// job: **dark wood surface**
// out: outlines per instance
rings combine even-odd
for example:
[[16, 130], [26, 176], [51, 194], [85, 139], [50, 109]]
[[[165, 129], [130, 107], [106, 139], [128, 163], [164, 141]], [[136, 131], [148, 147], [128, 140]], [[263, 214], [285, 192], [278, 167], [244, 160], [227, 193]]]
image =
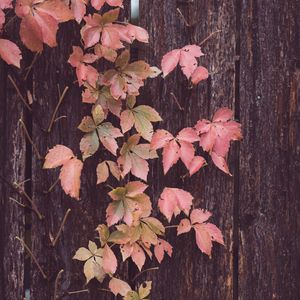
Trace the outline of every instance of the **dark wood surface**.
[[[152, 300], [243, 299], [300, 299], [298, 274], [300, 267], [299, 221], [300, 167], [300, 0], [279, 1], [235, 0], [209, 1], [140, 0], [140, 24], [150, 32], [150, 45], [133, 45], [133, 55], [159, 67], [162, 56], [168, 51], [191, 43], [199, 44], [214, 31], [222, 30], [202, 45], [205, 56], [200, 60], [211, 72], [210, 79], [191, 90], [179, 69], [164, 79], [149, 80], [143, 89], [139, 101], [153, 105], [161, 114], [164, 120], [159, 126], [175, 134], [183, 127], [193, 126], [199, 118], [211, 118], [216, 109], [223, 106], [231, 107], [243, 127], [244, 140], [230, 149], [229, 165], [234, 177], [226, 176], [211, 164], [191, 178], [180, 179], [187, 172], [181, 163], [173, 167], [166, 177], [162, 173], [161, 160], [152, 162], [149, 176], [153, 178], [148, 191], [155, 204], [164, 186], [179, 187], [190, 191], [195, 197], [195, 205], [212, 211], [214, 221], [224, 233], [225, 247], [214, 245], [212, 260], [201, 254], [197, 248], [192, 234], [176, 238], [173, 229], [168, 229], [168, 237], [174, 247], [173, 259], [165, 259], [159, 270], [140, 277], [153, 280]], [[82, 117], [89, 112], [89, 106], [81, 103], [80, 91], [74, 83], [74, 70], [66, 63], [73, 45], [78, 45], [79, 27], [72, 22], [61, 26], [58, 37], [59, 45], [54, 49], [47, 48], [38, 56], [28, 79], [24, 81], [25, 71], [19, 72], [1, 62], [0, 69], [0, 234], [0, 300], [20, 300], [29, 286], [32, 300], [53, 299], [57, 273], [63, 269], [57, 285], [57, 296], [62, 297], [66, 291], [87, 289], [91, 292], [68, 296], [62, 299], [115, 299], [108, 294], [96, 290], [96, 285], [92, 283], [86, 286], [81, 263], [71, 259], [77, 248], [86, 245], [88, 240], [95, 238], [94, 228], [104, 220], [106, 207], [109, 201], [105, 194], [108, 189], [96, 187], [95, 168], [99, 157], [87, 160], [83, 169], [81, 199], [78, 203], [66, 196], [58, 184], [48, 193], [49, 188], [58, 178], [58, 170], [42, 170], [43, 163], [24, 134], [19, 119], [24, 121], [40, 154], [44, 156], [49, 148], [60, 143], [70, 147], [78, 156], [81, 133], [76, 129]], [[26, 199], [12, 188], [11, 184], [21, 182], [27, 179], [32, 179], [21, 186], [31, 197], [44, 217], [42, 221], [32, 211], [17, 204], [14, 200], [27, 204]], [[32, 113], [27, 111], [8, 78], [9, 74], [14, 78], [24, 96], [29, 89], [33, 96]], [[70, 87], [57, 115], [62, 118], [55, 122], [51, 132], [46, 132], [59, 96], [66, 86]], [[26, 238], [27, 242], [48, 278], [43, 278], [35, 263], [30, 261], [20, 242], [15, 237]], [[51, 244], [49, 234], [56, 235], [67, 209], [72, 209], [55, 248]], [[123, 267], [123, 278], [133, 278], [139, 270], [130, 262]], [[24, 63], [25, 67], [29, 65], [33, 57], [27, 54]], [[179, 108], [171, 93], [175, 95], [183, 110]], [[154, 262], [148, 263], [147, 267], [155, 266]], [[178, 12], [177, 7], [185, 19]]]

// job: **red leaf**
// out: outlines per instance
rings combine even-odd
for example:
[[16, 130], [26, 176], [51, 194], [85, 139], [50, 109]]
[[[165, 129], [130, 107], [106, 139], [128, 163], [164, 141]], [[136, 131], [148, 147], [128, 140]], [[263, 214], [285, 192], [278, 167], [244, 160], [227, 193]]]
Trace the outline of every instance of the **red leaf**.
[[117, 261], [116, 257], [114, 253], [108, 245], [107, 244], [104, 246], [103, 255], [103, 270], [107, 273], [113, 274], [116, 272], [117, 266]]
[[161, 65], [162, 65], [162, 70], [165, 78], [170, 72], [171, 72], [175, 69], [178, 64], [179, 63], [183, 72], [188, 79], [189, 79], [196, 69], [197, 67], [197, 62], [196, 58], [200, 57], [200, 56], [204, 55], [202, 52], [200, 47], [196, 45], [188, 45], [180, 49], [176, 49], [169, 52], [163, 57]]
[[163, 152], [163, 162], [164, 174], [168, 174], [167, 173], [172, 166], [177, 163], [180, 157], [180, 150], [179, 146], [175, 140], [172, 140], [164, 147]]
[[133, 253], [132, 251], [131, 257], [133, 261], [137, 266], [140, 271], [141, 271], [143, 266], [145, 263], [146, 257], [144, 252], [142, 248], [136, 243], [134, 243], [133, 248]]
[[75, 20], [78, 22], [76, 23], [80, 23], [84, 16], [86, 12], [86, 8], [87, 0], [71, 0], [71, 9], [75, 18]]
[[191, 80], [194, 85], [198, 84], [201, 81], [206, 80], [209, 76], [208, 70], [204, 67], [200, 66], [196, 68], [191, 77]]
[[178, 235], [189, 232], [191, 229], [192, 228], [191, 223], [189, 219], [182, 219], [177, 228], [177, 235]]
[[45, 43], [49, 46], [52, 47], [56, 46], [56, 35], [59, 23], [65, 22], [75, 17], [63, 1], [57, 0], [50, 0], [41, 2], [37, 2], [34, 0], [17, 0], [15, 11], [17, 15], [22, 19], [20, 29], [20, 35], [22, 41], [29, 50], [40, 52], [43, 48], [43, 43]]
[[206, 165], [206, 162], [204, 158], [200, 156], [195, 156], [191, 162], [188, 169], [189, 169], [190, 176], [191, 176], [201, 169], [202, 167]]
[[71, 159], [74, 158], [74, 154], [73, 154], [72, 150], [67, 147], [63, 145], [56, 145], [54, 148], [50, 149], [48, 153], [45, 158], [45, 162], [43, 168], [47, 169], [54, 168], [58, 167], [63, 165]]
[[60, 178], [62, 187], [66, 194], [70, 195], [70, 196], [79, 200], [80, 184], [80, 178], [83, 165], [82, 161], [78, 160], [77, 158], [73, 158], [64, 164], [61, 170], [59, 178]]
[[93, 7], [97, 10], [100, 10], [103, 6], [105, 3], [105, 2], [111, 6], [117, 7], [115, 6], [123, 7], [123, 0], [92, 0], [91, 3]]
[[160, 239], [158, 239], [158, 243], [154, 246], [154, 252], [155, 256], [157, 259], [159, 263], [161, 263], [164, 257], [166, 251], [170, 258], [172, 256], [173, 248], [167, 241]]
[[0, 56], [7, 64], [11, 64], [19, 68], [20, 68], [20, 61], [22, 58], [21, 52], [18, 46], [14, 43], [8, 40], [4, 39], [0, 39]]
[[208, 211], [207, 211], [200, 209], [193, 209], [190, 215], [190, 219], [192, 224], [200, 223], [200, 224], [205, 222], [213, 215]]
[[164, 188], [164, 189], [158, 201], [158, 206], [161, 212], [165, 215], [169, 222], [174, 214], [175, 218], [182, 210], [186, 215], [188, 215], [192, 205], [193, 196], [188, 192], [181, 189], [175, 188]]
[[119, 279], [113, 277], [110, 281], [109, 284], [109, 288], [114, 295], [117, 296], [119, 293], [121, 296], [125, 296], [131, 289], [128, 283]]
[[201, 251], [209, 256], [211, 256], [212, 242], [211, 237], [208, 231], [206, 230], [205, 225], [206, 224], [195, 224], [194, 227], [196, 235], [196, 242], [198, 247]]

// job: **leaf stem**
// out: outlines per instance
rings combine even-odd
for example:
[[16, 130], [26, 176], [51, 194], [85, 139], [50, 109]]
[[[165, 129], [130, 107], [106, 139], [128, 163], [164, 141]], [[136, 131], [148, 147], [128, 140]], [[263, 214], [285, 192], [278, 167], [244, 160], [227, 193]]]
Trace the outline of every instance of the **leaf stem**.
[[34, 143], [31, 137], [30, 136], [26, 126], [23, 120], [21, 119], [19, 119], [19, 121], [24, 131], [25, 135], [29, 141], [33, 148], [36, 153], [37, 156], [39, 160], [42, 160], [43, 159], [41, 155], [38, 150], [37, 146]]
[[178, 107], [180, 111], [184, 111], [184, 109], [180, 104], [177, 98], [173, 92], [170, 93], [170, 94], [173, 98]]
[[177, 11], [180, 16], [183, 20], [186, 26], [189, 27], [191, 26], [187, 21], [183, 14], [179, 8], [177, 8]]
[[200, 42], [199, 46], [201, 46], [207, 41], [214, 35], [217, 33], [221, 32], [221, 30], [217, 30], [213, 32], [202, 41]]
[[146, 272], [151, 271], [157, 270], [160, 268], [158, 267], [152, 267], [154, 268], [149, 268], [142, 271], [135, 276], [132, 281], [134, 281], [139, 277]]
[[8, 78], [14, 87], [17, 93], [24, 104], [29, 111], [31, 112], [32, 110], [28, 103], [27, 102], [27, 101], [21, 93], [17, 85], [11, 76], [12, 75], [8, 75]]
[[89, 293], [89, 290], [87, 289], [82, 289], [84, 290], [80, 290], [67, 292], [68, 295], [73, 295], [83, 293]]
[[59, 99], [58, 103], [54, 111], [50, 122], [48, 127], [47, 132], [50, 133], [56, 117], [56, 115], [61, 104], [64, 99], [67, 92], [69, 88], [70, 87], [66, 86], [63, 92], [59, 98]]
[[40, 265], [36, 258], [30, 249], [27, 245], [24, 240], [17, 236], [15, 238], [19, 241], [28, 252], [33, 260], [37, 266], [40, 272], [45, 280], [47, 279], [47, 276]]
[[39, 54], [38, 52], [37, 52], [34, 57], [30, 65], [27, 69], [27, 71], [25, 75], [24, 80], [27, 80], [27, 78], [30, 72], [33, 67], [33, 66], [36, 61], [37, 57]]
[[165, 229], [177, 228], [179, 226], [177, 225], [168, 225], [170, 226], [165, 226]]
[[53, 189], [58, 183], [60, 179], [58, 178], [60, 177], [58, 177], [55, 182], [51, 185], [47, 191], [44, 191], [45, 195], [46, 194], [50, 193]]
[[57, 234], [53, 242], [52, 241], [52, 245], [54, 248], [62, 232], [64, 226], [67, 220], [69, 213], [70, 215], [71, 209], [69, 208], [66, 212], [64, 216], [63, 220], [61, 224]]
[[54, 291], [54, 295], [53, 299], [55, 300], [57, 299], [57, 295], [58, 283], [61, 276], [64, 271], [62, 268], [58, 273], [55, 280]]

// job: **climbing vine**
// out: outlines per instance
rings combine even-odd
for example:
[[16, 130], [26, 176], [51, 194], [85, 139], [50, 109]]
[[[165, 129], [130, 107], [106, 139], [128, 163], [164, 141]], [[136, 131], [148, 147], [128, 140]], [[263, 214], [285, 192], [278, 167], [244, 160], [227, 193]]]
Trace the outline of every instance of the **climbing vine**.
[[[97, 184], [105, 184], [109, 177], [113, 176], [117, 183], [107, 195], [112, 199], [106, 210], [106, 220], [96, 228], [99, 237], [99, 241], [87, 241], [87, 246], [77, 249], [73, 259], [84, 262], [83, 270], [87, 283], [94, 278], [103, 284], [105, 278], [109, 278], [108, 289], [115, 295], [120, 295], [126, 300], [146, 299], [151, 294], [151, 281], [142, 282], [136, 289], [118, 275], [119, 265], [130, 258], [142, 273], [147, 258], [154, 258], [161, 264], [166, 254], [172, 257], [173, 247], [167, 240], [166, 228], [174, 228], [179, 235], [194, 231], [197, 247], [206, 255], [211, 256], [213, 241], [224, 245], [222, 233], [215, 225], [209, 222], [210, 212], [193, 206], [193, 196], [187, 191], [174, 187], [164, 187], [158, 200], [151, 198], [146, 194], [149, 169], [148, 161], [159, 158], [161, 151], [163, 171], [165, 175], [180, 159], [188, 171], [187, 176], [192, 176], [208, 164], [201, 153], [207, 152], [215, 166], [230, 176], [227, 159], [231, 141], [242, 139], [240, 124], [233, 120], [233, 112], [227, 108], [221, 108], [216, 111], [212, 120], [201, 119], [192, 127], [183, 128], [177, 133], [171, 133], [160, 127], [163, 117], [152, 106], [139, 104], [139, 93], [146, 80], [154, 80], [159, 76], [171, 76], [172, 71], [179, 65], [191, 88], [210, 77], [208, 70], [199, 64], [203, 54], [200, 46], [195, 44], [172, 50], [162, 57], [160, 68], [153, 66], [142, 60], [132, 61], [130, 54], [130, 46], [133, 42], [148, 43], [149, 37], [146, 29], [119, 20], [119, 15], [123, 5], [123, 0], [92, 0], [90, 4], [84, 0], [61, 1], [57, 0], [17, 0], [14, 7], [15, 15], [21, 19], [20, 28], [20, 38], [24, 45], [33, 52], [41, 52], [45, 44], [51, 47], [57, 46], [56, 35], [60, 23], [73, 20], [81, 26], [81, 40], [74, 46], [68, 62], [75, 70], [78, 85], [82, 88], [82, 102], [90, 104], [91, 113], [83, 118], [78, 128], [83, 134], [80, 144], [81, 157], [76, 157], [72, 150], [64, 145], [55, 145], [50, 149], [45, 158], [44, 169], [60, 168], [60, 179], [62, 190], [72, 198], [80, 199], [81, 174], [85, 161], [99, 151], [106, 151], [108, 159], [99, 162], [95, 169], [97, 176]], [[22, 55], [18, 46], [10, 40], [0, 38], [0, 57], [7, 63], [19, 68]], [[5, 13], [13, 8], [13, 0], [0, 0], [0, 30], [5, 31]], [[156, 201], [162, 217], [158, 218], [153, 216], [153, 205]], [[183, 217], [178, 224], [164, 225], [179, 215]], [[109, 66], [105, 70], [99, 68], [98, 61], [107, 61]], [[116, 117], [119, 122], [111, 122], [111, 115]]]

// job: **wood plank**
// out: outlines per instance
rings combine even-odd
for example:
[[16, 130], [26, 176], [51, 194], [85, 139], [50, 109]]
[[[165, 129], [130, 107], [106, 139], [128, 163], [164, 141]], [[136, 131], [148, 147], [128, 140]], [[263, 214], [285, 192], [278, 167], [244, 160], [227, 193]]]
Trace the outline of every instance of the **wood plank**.
[[0, 143], [1, 147], [0, 156], [0, 245], [0, 291], [1, 299], [8, 300], [22, 299], [24, 295], [24, 247], [15, 239], [16, 235], [23, 239], [25, 234], [25, 209], [9, 199], [11, 197], [17, 201], [28, 204], [12, 187], [12, 183], [20, 183], [25, 180], [26, 158], [26, 141], [21, 127], [19, 121], [20, 118], [24, 119], [25, 113], [24, 106], [14, 88], [9, 81], [7, 77], [9, 73], [16, 82], [19, 78], [15, 68], [9, 67], [2, 61], [0, 63], [0, 92], [1, 96], [0, 103]]
[[240, 235], [239, 280], [239, 299], [299, 299], [299, 281], [296, 276], [299, 269], [299, 245], [297, 241], [299, 236], [299, 137], [296, 131], [299, 127], [299, 69], [296, 70], [299, 59], [299, 21], [300, 1], [254, 1], [242, 1], [241, 7], [240, 52], [240, 94], [241, 118], [244, 129], [244, 140], [241, 145], [240, 162]]
[[[222, 31], [203, 45], [203, 50], [207, 55], [200, 60], [213, 74], [210, 79], [192, 90], [187, 89], [187, 82], [179, 69], [164, 80], [158, 79], [146, 85], [144, 94], [141, 98], [150, 103], [162, 114], [164, 121], [160, 126], [169, 130], [174, 134], [183, 127], [193, 126], [199, 118], [211, 118], [216, 109], [223, 106], [228, 106], [234, 108], [235, 92], [235, 1], [218, 1], [218, 4], [210, 1], [196, 1], [192, 2], [167, 0], [163, 1], [140, 1], [140, 24], [150, 32], [150, 45], [140, 49], [140, 58], [146, 58], [150, 63], [159, 66], [163, 55], [170, 50], [183, 47], [187, 44], [198, 44], [210, 34], [216, 30], [221, 29]], [[226, 248], [215, 246], [211, 260], [200, 252], [196, 246], [194, 236], [190, 235], [176, 238], [174, 234], [168, 235], [174, 247], [174, 254], [171, 260], [167, 259], [156, 274], [148, 276], [154, 280], [152, 299], [232, 299], [233, 293], [233, 256], [232, 251], [234, 188], [234, 179], [223, 174], [210, 163], [209, 167], [183, 182], [180, 178], [186, 171], [183, 165], [174, 166], [165, 178], [162, 174], [161, 161], [154, 163], [151, 173], [156, 175], [150, 192], [156, 201], [164, 186], [179, 187], [190, 191], [196, 197], [195, 206], [209, 209], [214, 215], [212, 221], [219, 225], [225, 236]], [[170, 95], [173, 91], [184, 110], [180, 111], [177, 105]], [[186, 22], [178, 14], [178, 7], [185, 18]], [[236, 159], [232, 153], [231, 162]], [[230, 170], [234, 171], [232, 162]], [[185, 22], [192, 26], [186, 26]]]

